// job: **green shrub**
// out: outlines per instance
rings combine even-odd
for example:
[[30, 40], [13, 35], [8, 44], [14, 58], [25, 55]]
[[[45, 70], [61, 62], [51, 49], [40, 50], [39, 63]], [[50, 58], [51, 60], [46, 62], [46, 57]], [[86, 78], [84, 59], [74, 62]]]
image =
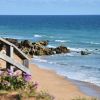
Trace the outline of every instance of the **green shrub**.
[[41, 91], [42, 92], [38, 93], [37, 97], [36, 95], [36, 100], [54, 100], [54, 97], [49, 94], [45, 92]]

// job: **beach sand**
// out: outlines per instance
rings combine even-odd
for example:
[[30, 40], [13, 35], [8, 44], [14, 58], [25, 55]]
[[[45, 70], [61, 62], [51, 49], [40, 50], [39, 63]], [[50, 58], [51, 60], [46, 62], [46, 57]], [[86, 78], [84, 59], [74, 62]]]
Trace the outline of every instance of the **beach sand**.
[[41, 90], [45, 91], [49, 93], [55, 97], [55, 100], [72, 100], [73, 98], [80, 97], [89, 97], [87, 96], [80, 91], [72, 82], [67, 79], [65, 81], [65, 78], [56, 74], [56, 73], [50, 70], [48, 70], [42, 69], [37, 66], [33, 64], [30, 64], [30, 68], [32, 75], [32, 76], [33, 81], [38, 81], [39, 83], [39, 90]]

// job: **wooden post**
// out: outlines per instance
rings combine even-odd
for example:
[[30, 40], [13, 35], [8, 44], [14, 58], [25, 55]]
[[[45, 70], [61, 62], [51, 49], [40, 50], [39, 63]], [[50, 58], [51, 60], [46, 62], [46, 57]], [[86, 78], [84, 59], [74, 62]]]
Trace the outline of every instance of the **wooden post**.
[[[6, 49], [6, 55], [1, 53], [0, 55], [0, 59], [4, 59], [2, 60], [6, 61], [6, 68], [11, 68], [11, 66], [14, 66], [23, 71], [23, 72], [30, 73], [29, 68], [29, 60], [27, 56], [13, 44], [9, 42], [2, 38], [0, 38], [0, 43], [1, 41], [4, 45], [5, 43], [5, 49], [6, 47], [5, 51]], [[18, 63], [13, 59], [13, 55], [14, 51], [19, 57], [20, 58], [23, 60], [23, 64]]]
[[29, 67], [29, 63], [28, 59], [24, 59], [23, 62], [23, 64], [25, 67]]
[[[6, 45], [6, 55], [12, 58], [13, 58], [13, 47], [8, 45]], [[7, 62], [6, 64], [6, 68], [9, 68], [10, 70], [10, 65], [11, 67], [10, 63]]]

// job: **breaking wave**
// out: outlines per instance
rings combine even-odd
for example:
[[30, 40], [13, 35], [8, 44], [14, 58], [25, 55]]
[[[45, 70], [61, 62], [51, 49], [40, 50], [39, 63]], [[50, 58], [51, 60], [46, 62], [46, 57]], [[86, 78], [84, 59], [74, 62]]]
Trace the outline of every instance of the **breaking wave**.
[[43, 37], [41, 35], [37, 34], [35, 34], [34, 37], [38, 38], [39, 37]]
[[55, 40], [55, 42], [62, 42], [60, 43], [71, 42], [68, 40]]

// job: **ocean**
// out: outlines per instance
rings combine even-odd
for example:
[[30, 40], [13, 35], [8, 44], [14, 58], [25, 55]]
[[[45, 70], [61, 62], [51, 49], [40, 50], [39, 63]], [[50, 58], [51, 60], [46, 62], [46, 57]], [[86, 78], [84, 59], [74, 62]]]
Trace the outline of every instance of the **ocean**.
[[[44, 15], [46, 16], [41, 15], [37, 15], [33, 16], [32, 15], [28, 16], [29, 15], [23, 16], [20, 15], [10, 16], [5, 15], [7, 16], [2, 15], [1, 17], [0, 15], [0, 37], [11, 38], [15, 38], [21, 40], [25, 39], [29, 39], [30, 41], [49, 40], [49, 44], [48, 47], [54, 47], [58, 46], [63, 45], [67, 46], [71, 51], [71, 53], [63, 54], [48, 56], [36, 57], [35, 55], [31, 63], [34, 63], [38, 65], [42, 68], [49, 69], [56, 71], [57, 74], [62, 75], [71, 79], [87, 82], [93, 83], [96, 85], [100, 86], [100, 16], [98, 15], [68, 15], [56, 16], [50, 15], [52, 16]], [[84, 50], [89, 52], [92, 54], [82, 56], [79, 52], [82, 50]]]

